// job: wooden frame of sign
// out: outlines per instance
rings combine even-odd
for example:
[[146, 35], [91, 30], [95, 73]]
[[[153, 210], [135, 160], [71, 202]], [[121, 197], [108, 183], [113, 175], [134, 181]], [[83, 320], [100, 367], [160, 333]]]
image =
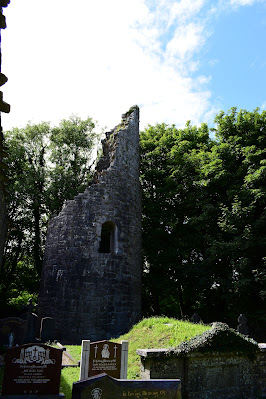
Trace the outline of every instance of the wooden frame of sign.
[[121, 379], [127, 379], [128, 347], [128, 341], [121, 341], [121, 344], [108, 341], [104, 341], [90, 342], [90, 340], [83, 340], [82, 343], [81, 362], [80, 367], [80, 375], [79, 380], [83, 380], [96, 375], [103, 373], [107, 374], [114, 378]]

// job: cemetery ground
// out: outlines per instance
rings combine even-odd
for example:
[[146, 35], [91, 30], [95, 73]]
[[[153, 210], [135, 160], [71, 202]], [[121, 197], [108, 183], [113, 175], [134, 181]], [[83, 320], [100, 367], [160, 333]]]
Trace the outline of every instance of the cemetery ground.
[[[116, 339], [112, 339], [111, 341], [120, 343], [121, 340], [126, 340], [129, 342], [128, 363], [128, 379], [140, 379], [140, 357], [136, 354], [136, 350], [144, 348], [149, 349], [154, 349], [176, 347], [182, 342], [186, 341], [198, 335], [211, 328], [211, 326], [182, 321], [171, 318], [163, 317], [154, 317], [152, 318], [144, 319], [133, 327], [128, 333]], [[76, 363], [77, 367], [63, 367], [61, 377], [60, 392], [64, 393], [66, 399], [71, 399], [72, 385], [75, 382], [79, 380], [79, 369], [78, 365], [81, 355], [81, 345], [67, 345], [66, 347], [67, 351], [72, 357]], [[3, 375], [3, 366], [0, 369], [0, 391]], [[84, 339], [89, 339], [89, 337], [84, 337]]]

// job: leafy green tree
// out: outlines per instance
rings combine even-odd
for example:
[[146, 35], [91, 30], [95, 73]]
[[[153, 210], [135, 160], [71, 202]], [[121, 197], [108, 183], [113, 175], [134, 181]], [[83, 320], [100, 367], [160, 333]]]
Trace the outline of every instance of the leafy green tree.
[[5, 188], [7, 178], [6, 175], [6, 171], [7, 167], [5, 162], [6, 154], [4, 143], [4, 137], [2, 132], [1, 123], [0, 124], [0, 272], [3, 260], [3, 254], [6, 237], [7, 229], [6, 203], [6, 186]]
[[[37, 125], [27, 125], [25, 129], [14, 129], [10, 132], [6, 132], [6, 143], [8, 147], [8, 156], [7, 160], [8, 168], [8, 233], [3, 266], [1, 283], [2, 293], [4, 295], [12, 285], [21, 285], [32, 289], [41, 269], [43, 238], [41, 231], [43, 227], [42, 222], [44, 216], [47, 212], [44, 203], [47, 175], [45, 155], [47, 145], [46, 141], [50, 132], [50, 127], [48, 123], [44, 123]], [[25, 269], [24, 276], [15, 274], [24, 264], [28, 265], [28, 274]], [[31, 283], [31, 287], [28, 286], [29, 282], [27, 276], [29, 276]]]
[[200, 164], [199, 155], [212, 145], [208, 132], [208, 127], [204, 124], [199, 128], [193, 127], [188, 123], [185, 129], [177, 129], [173, 126], [161, 125], [151, 126], [141, 134], [141, 179], [143, 191], [143, 247], [146, 270], [144, 276], [146, 295], [146, 303], [150, 303], [154, 313], [165, 313], [184, 316], [188, 314], [192, 306], [192, 301], [196, 302], [200, 285], [203, 280], [202, 271], [197, 266], [201, 260], [202, 244], [201, 225], [195, 222], [201, 215], [202, 187], [195, 183], [199, 180], [200, 170]]
[[61, 209], [66, 200], [72, 198], [86, 187], [90, 178], [90, 171], [92, 160], [92, 152], [96, 138], [95, 125], [91, 118], [83, 120], [73, 115], [69, 120], [63, 120], [58, 127], [52, 128], [49, 123], [44, 122], [40, 124], [29, 124], [23, 129], [17, 128], [5, 133], [8, 155], [7, 161], [8, 167], [8, 233], [1, 276], [1, 293], [4, 300], [10, 297], [18, 295], [24, 292], [37, 293], [42, 264], [47, 224], [50, 216]]
[[92, 153], [97, 135], [94, 133], [95, 124], [91, 118], [83, 120], [76, 116], [72, 116], [69, 120], [62, 120], [57, 128], [52, 129], [50, 139], [50, 160], [54, 166], [50, 171], [50, 184], [47, 193], [47, 205], [50, 212], [55, 212], [61, 209], [63, 204], [66, 200], [71, 199], [78, 193], [84, 190], [87, 186], [88, 181], [91, 176], [92, 158]]
[[188, 124], [185, 129], [177, 129], [173, 126], [162, 125], [150, 126], [141, 134], [141, 176], [143, 191], [143, 251], [145, 263], [144, 282], [144, 303], [148, 306], [147, 313], [161, 313], [176, 316], [192, 315], [197, 310], [205, 321], [225, 321], [234, 326], [240, 313], [245, 313], [254, 325], [256, 319], [263, 323], [265, 304], [265, 262], [266, 256], [265, 235], [265, 215], [266, 113], [257, 111], [249, 112], [233, 108], [228, 115], [222, 112], [215, 119], [216, 140], [210, 140], [207, 125], [202, 125], [199, 129]]
[[[231, 280], [231, 286], [227, 296], [227, 309], [231, 314], [237, 309], [242, 313], [246, 313], [251, 317], [266, 321], [265, 316], [265, 310], [266, 290], [265, 286], [266, 278], [265, 270], [266, 250], [266, 139], [266, 112], [259, 113], [258, 109], [250, 112], [233, 108], [228, 115], [222, 112], [217, 116], [215, 121], [217, 125], [216, 132], [218, 141], [217, 150], [217, 157], [223, 165], [223, 174], [219, 173], [218, 182], [221, 186], [224, 181], [224, 199], [220, 203], [220, 210], [217, 225], [221, 233], [220, 238], [215, 245], [219, 247], [220, 251], [227, 260], [223, 259], [221, 267], [230, 267], [230, 274], [227, 278]], [[212, 249], [211, 254], [213, 262], [216, 258]]]

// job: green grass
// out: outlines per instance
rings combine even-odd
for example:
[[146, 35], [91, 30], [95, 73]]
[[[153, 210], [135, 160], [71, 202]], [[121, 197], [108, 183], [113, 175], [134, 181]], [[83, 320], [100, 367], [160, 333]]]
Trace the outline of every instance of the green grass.
[[78, 362], [81, 358], [81, 346], [79, 345], [68, 345], [66, 346], [67, 350], [72, 357], [73, 357], [76, 362]]
[[136, 349], [154, 349], [176, 347], [182, 342], [187, 341], [199, 334], [211, 328], [211, 326], [200, 324], [194, 324], [190, 322], [186, 322], [171, 318], [163, 317], [156, 317], [152, 318], [144, 319], [136, 325], [126, 334], [113, 341], [118, 343], [122, 340], [127, 340], [129, 343], [128, 370], [128, 379], [135, 379], [140, 378], [140, 358], [136, 353]]
[[64, 367], [61, 372], [60, 389], [60, 393], [64, 393], [66, 399], [71, 399], [72, 393], [72, 387], [73, 383], [79, 380], [79, 374], [80, 370], [79, 367]]
[[[136, 352], [137, 349], [152, 349], [176, 347], [182, 342], [187, 341], [199, 334], [211, 328], [210, 326], [199, 324], [195, 324], [165, 317], [156, 317], [152, 318], [144, 319], [136, 325], [126, 334], [116, 339], [112, 339], [111, 341], [120, 343], [121, 340], [127, 340], [129, 344], [128, 371], [128, 379], [136, 379], [140, 377], [140, 359]], [[61, 375], [60, 392], [64, 393], [66, 399], [71, 399], [72, 385], [75, 382], [79, 380], [79, 367], [66, 367], [62, 369]], [[67, 350], [75, 360], [77, 363], [81, 357], [81, 346], [77, 345], [66, 345]], [[0, 368], [0, 390], [1, 388], [3, 368]]]

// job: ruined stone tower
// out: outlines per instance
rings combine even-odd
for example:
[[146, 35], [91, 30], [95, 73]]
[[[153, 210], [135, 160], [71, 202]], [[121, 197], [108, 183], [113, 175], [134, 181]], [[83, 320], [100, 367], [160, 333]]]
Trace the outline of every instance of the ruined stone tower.
[[118, 336], [128, 330], [140, 317], [141, 295], [141, 192], [139, 180], [139, 108], [135, 105], [123, 116], [121, 124], [108, 133], [103, 141], [103, 155], [97, 165], [94, 180], [84, 193], [77, 195], [73, 200], [68, 201], [61, 212], [49, 222], [39, 300], [39, 317], [54, 317], [56, 321], [56, 338], [64, 343], [81, 343], [81, 339], [100, 340]]

